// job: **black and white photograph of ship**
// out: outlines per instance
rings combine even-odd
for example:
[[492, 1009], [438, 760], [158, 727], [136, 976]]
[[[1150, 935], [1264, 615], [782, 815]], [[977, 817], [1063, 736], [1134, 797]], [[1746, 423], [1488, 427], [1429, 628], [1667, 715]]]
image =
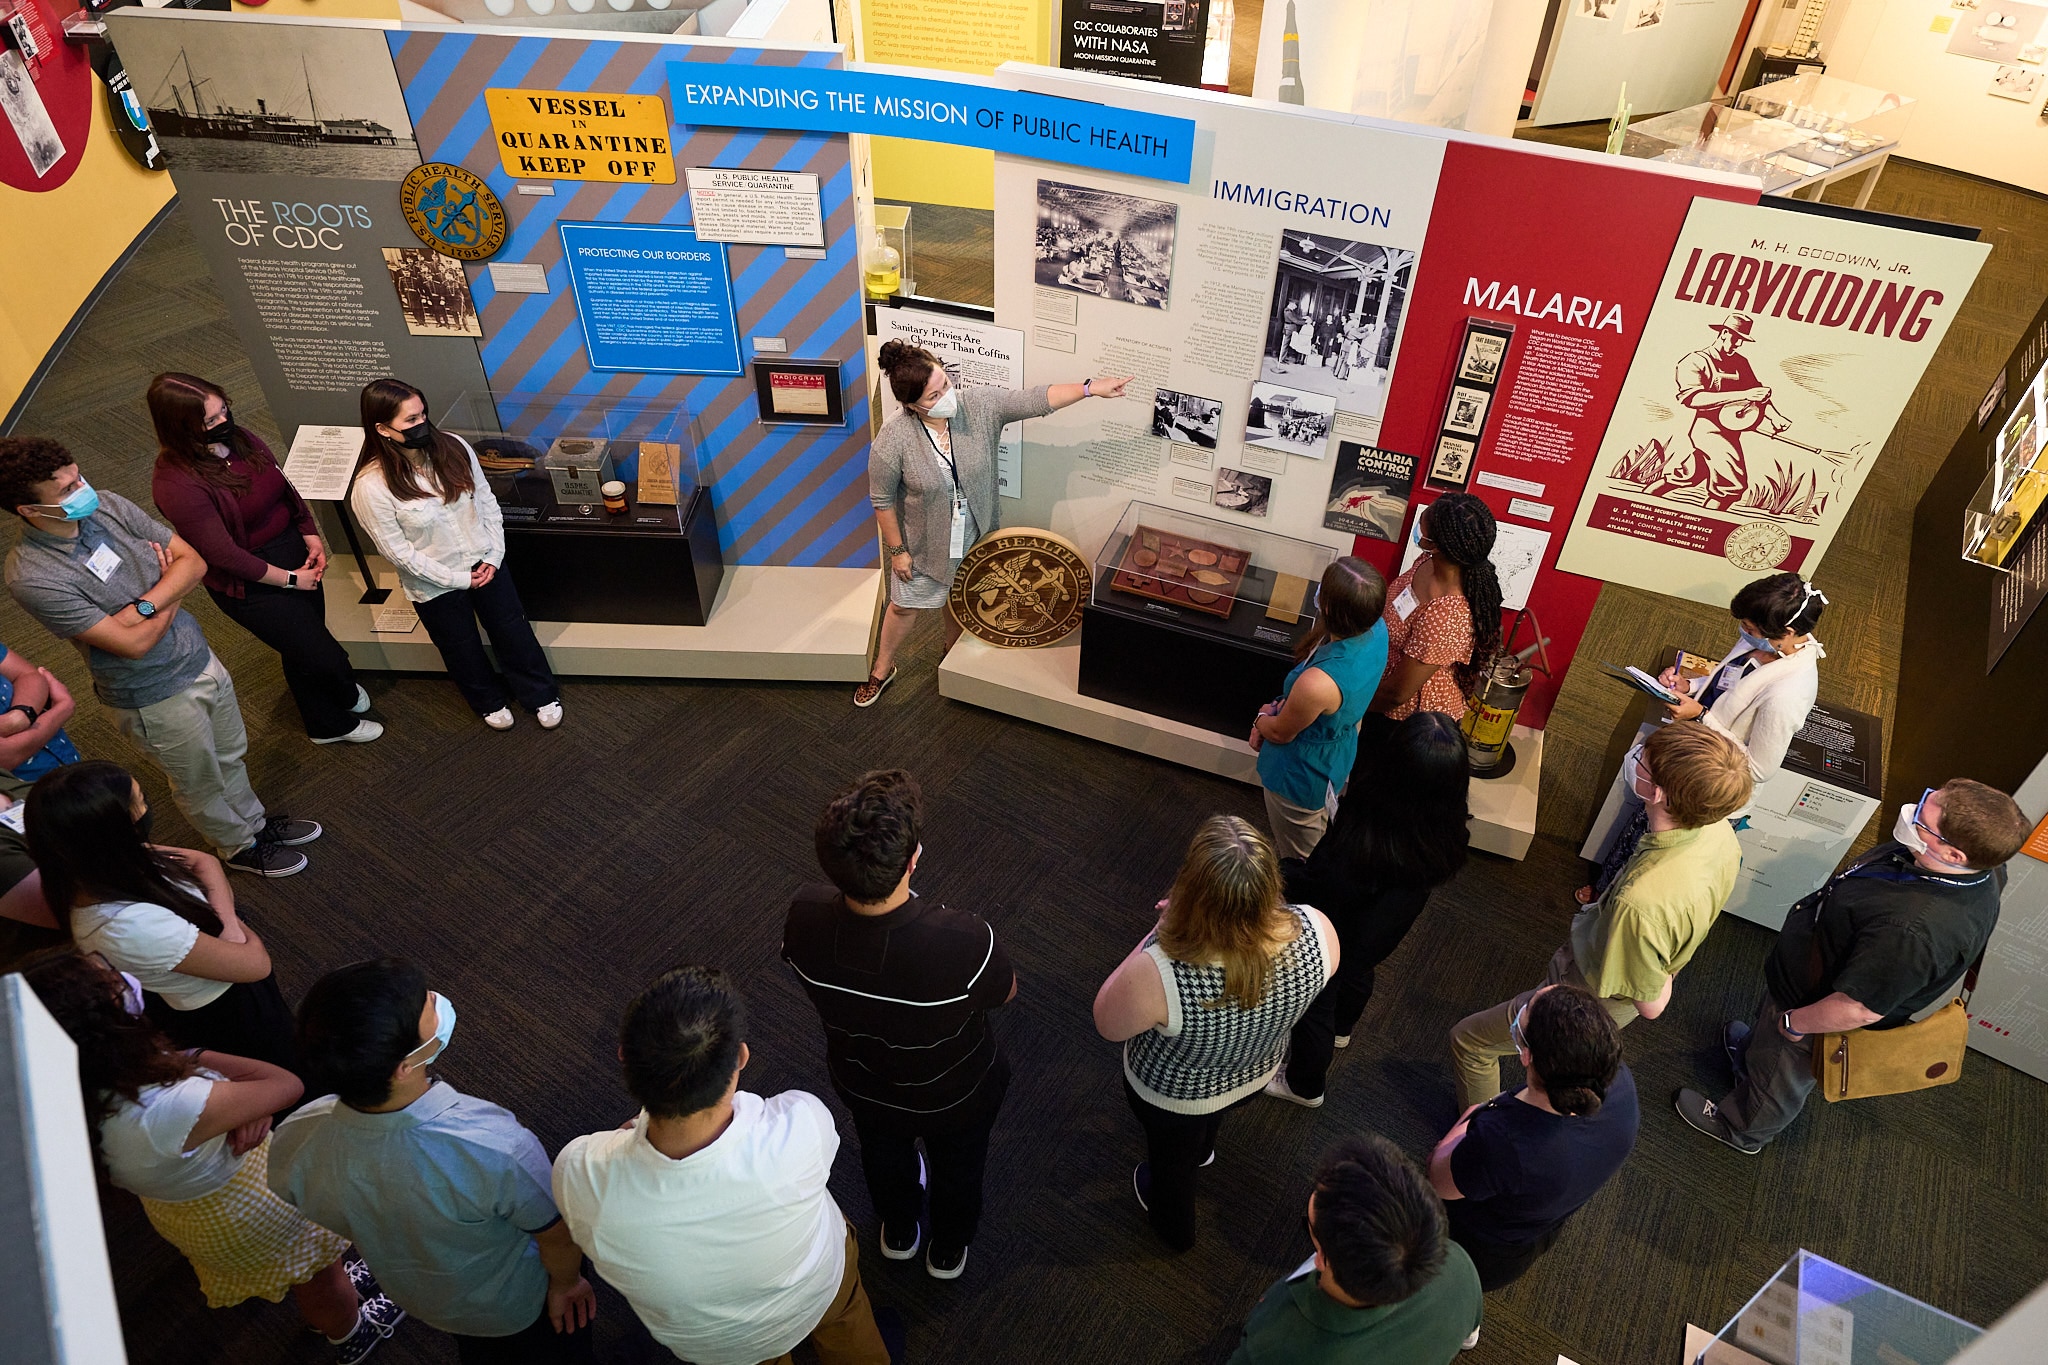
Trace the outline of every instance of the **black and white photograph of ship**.
[[419, 162], [417, 145], [381, 34], [209, 24], [208, 43], [195, 46], [185, 25], [135, 25], [123, 33], [122, 50], [172, 169], [277, 174], [306, 174], [357, 179], [400, 179]]

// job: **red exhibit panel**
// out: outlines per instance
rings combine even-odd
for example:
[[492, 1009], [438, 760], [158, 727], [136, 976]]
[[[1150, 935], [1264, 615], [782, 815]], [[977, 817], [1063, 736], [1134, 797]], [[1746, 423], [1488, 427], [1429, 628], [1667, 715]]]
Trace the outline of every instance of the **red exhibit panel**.
[[[1513, 147], [1454, 142], [1448, 144], [1379, 439], [1381, 446], [1418, 457], [1415, 510], [1458, 486], [1485, 499], [1511, 540], [1537, 559], [1526, 603], [1547, 636], [1554, 677], [1537, 676], [1521, 711], [1520, 724], [1544, 725], [1602, 583], [1554, 567], [1671, 253], [1695, 195], [1755, 203], [1757, 190], [1663, 174], [1616, 160], [1548, 155]], [[1356, 552], [1392, 575], [1399, 567], [1401, 545], [1360, 537]], [[1467, 331], [1495, 336], [1513, 328], [1503, 356], [1480, 355]], [[1461, 421], [1479, 427], [1475, 451], [1458, 434]], [[1532, 643], [1536, 633], [1525, 626], [1517, 644]]]

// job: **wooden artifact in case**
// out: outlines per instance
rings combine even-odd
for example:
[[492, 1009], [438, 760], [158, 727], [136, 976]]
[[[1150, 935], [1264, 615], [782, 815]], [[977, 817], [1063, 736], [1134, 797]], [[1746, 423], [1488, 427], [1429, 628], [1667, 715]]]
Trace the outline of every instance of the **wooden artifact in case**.
[[1231, 616], [1249, 559], [1247, 551], [1194, 538], [1180, 532], [1159, 529], [1140, 523], [1126, 544], [1112, 584], [1116, 589], [1167, 602], [1182, 604], [1225, 618]]

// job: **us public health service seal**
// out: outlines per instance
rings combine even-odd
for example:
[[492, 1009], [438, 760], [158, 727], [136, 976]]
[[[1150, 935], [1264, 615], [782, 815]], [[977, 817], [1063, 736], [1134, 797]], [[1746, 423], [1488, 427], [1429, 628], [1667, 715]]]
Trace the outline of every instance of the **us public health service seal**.
[[948, 598], [949, 611], [963, 629], [1000, 648], [1029, 648], [1058, 643], [1079, 626], [1082, 607], [1090, 594], [1091, 574], [1084, 557], [1066, 540], [1043, 529], [1017, 528], [995, 532], [973, 546], [959, 564]]
[[405, 220], [420, 240], [439, 253], [467, 261], [481, 261], [493, 255], [503, 246], [508, 230], [508, 218], [500, 201], [484, 181], [464, 167], [449, 163], [424, 163], [409, 173], [401, 185], [400, 204]]
[[1724, 550], [1724, 557], [1736, 567], [1748, 571], [1761, 571], [1774, 569], [1782, 565], [1792, 550], [1791, 536], [1781, 527], [1768, 521], [1752, 521], [1729, 533]]

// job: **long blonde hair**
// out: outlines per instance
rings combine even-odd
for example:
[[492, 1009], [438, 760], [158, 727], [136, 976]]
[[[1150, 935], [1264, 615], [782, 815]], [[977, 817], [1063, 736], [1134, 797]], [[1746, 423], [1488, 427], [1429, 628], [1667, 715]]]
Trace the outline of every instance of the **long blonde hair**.
[[1171, 891], [1159, 935], [1160, 946], [1175, 960], [1198, 964], [1221, 962], [1224, 974], [1223, 992], [1204, 1007], [1217, 1007], [1227, 1002], [1247, 1011], [1262, 1001], [1272, 977], [1277, 946], [1289, 942], [1293, 934], [1292, 917], [1286, 912], [1278, 862], [1270, 843], [1251, 823], [1239, 817], [1220, 815], [1208, 818], [1197, 831]]

